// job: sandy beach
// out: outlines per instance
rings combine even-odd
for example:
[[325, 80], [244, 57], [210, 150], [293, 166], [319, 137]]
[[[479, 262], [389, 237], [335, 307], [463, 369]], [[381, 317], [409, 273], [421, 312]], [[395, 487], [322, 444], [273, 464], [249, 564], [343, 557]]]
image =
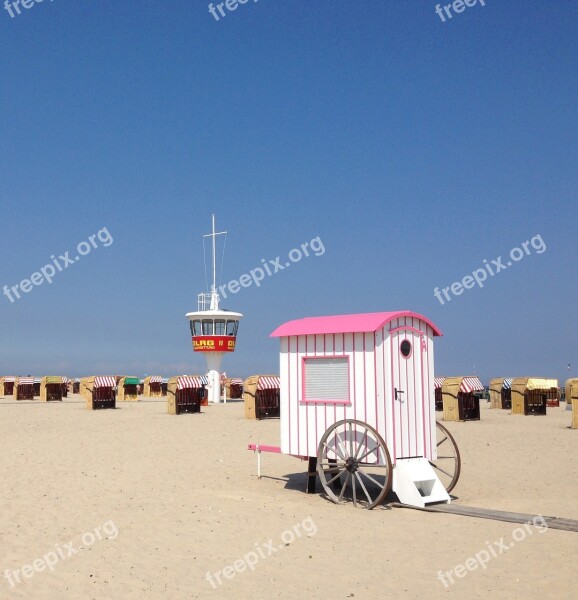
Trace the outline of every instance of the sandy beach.
[[[242, 402], [205, 406], [202, 414], [168, 416], [165, 398], [119, 403], [116, 410], [86, 411], [83, 399], [75, 394], [61, 403], [0, 399], [0, 443], [3, 478], [0, 528], [2, 548], [2, 597], [45, 599], [68, 598], [125, 599], [254, 598], [483, 598], [574, 598], [578, 533], [531, 527], [520, 532], [517, 524], [381, 506], [371, 511], [335, 505], [320, 494], [304, 494], [306, 463], [290, 456], [263, 454], [263, 479], [256, 478], [256, 456], [245, 448], [251, 442], [279, 445], [279, 420], [251, 421], [244, 418]], [[462, 476], [454, 492], [458, 504], [578, 519], [578, 430], [569, 429], [571, 415], [564, 406], [548, 409], [547, 417], [519, 417], [483, 404], [481, 421], [446, 424], [458, 442], [462, 458]], [[492, 547], [496, 556], [444, 584], [437, 573], [449, 571]]]

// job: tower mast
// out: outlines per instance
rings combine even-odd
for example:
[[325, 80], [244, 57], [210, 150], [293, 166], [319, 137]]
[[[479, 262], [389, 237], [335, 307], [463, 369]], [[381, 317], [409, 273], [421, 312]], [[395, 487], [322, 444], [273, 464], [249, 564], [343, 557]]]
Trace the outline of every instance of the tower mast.
[[219, 310], [219, 297], [216, 284], [216, 235], [227, 234], [227, 231], [215, 233], [215, 216], [216, 215], [212, 214], [212, 233], [202, 236], [205, 237], [212, 237], [212, 267], [213, 277], [211, 289], [211, 293], [210, 310]]

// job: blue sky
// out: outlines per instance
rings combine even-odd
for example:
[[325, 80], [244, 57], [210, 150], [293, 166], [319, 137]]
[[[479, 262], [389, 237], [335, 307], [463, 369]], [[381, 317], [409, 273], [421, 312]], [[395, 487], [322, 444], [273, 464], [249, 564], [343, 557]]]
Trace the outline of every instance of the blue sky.
[[[220, 284], [261, 265], [319, 236], [326, 253], [308, 258], [226, 299], [222, 306], [245, 313], [235, 354], [224, 359], [226, 373], [237, 376], [278, 371], [278, 340], [267, 337], [281, 322], [305, 316], [410, 309], [430, 317], [445, 334], [436, 342], [436, 373], [443, 375], [477, 374], [485, 380], [494, 376], [578, 376], [577, 335], [578, 302], [576, 213], [578, 191], [577, 147], [578, 3], [567, 0], [485, 0], [443, 22], [434, 11], [436, 2], [318, 2], [262, 0], [241, 5], [217, 22], [200, 1], [142, 2], [46, 0], [13, 17], [0, 9], [0, 199], [2, 210], [0, 286], [17, 284], [56, 258], [106, 227], [114, 242], [98, 248], [13, 302], [0, 295], [1, 374], [172, 374], [204, 372], [204, 359], [193, 354], [185, 313], [196, 308], [196, 294], [205, 287], [202, 235], [210, 231], [211, 212], [217, 214], [217, 228], [229, 232]], [[464, 277], [539, 234], [547, 250], [531, 253], [487, 281], [441, 304], [432, 293]]]

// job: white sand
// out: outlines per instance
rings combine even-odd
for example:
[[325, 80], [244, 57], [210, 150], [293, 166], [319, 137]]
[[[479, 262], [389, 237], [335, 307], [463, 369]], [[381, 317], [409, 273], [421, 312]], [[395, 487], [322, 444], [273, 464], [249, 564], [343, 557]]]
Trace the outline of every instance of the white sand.
[[[168, 416], [164, 399], [118, 404], [119, 410], [87, 411], [80, 397], [73, 396], [61, 403], [0, 401], [0, 452], [2, 471], [0, 534], [2, 569], [17, 570], [57, 548], [72, 542], [76, 554], [56, 563], [52, 571], [37, 572], [12, 588], [5, 578], [0, 585], [1, 598], [66, 599], [155, 599], [226, 598], [230, 599], [313, 598], [439, 598], [568, 599], [575, 597], [578, 533], [553, 530], [526, 532], [523, 540], [512, 542], [515, 524], [409, 510], [380, 508], [370, 511], [332, 504], [319, 494], [304, 494], [306, 463], [283, 455], [264, 455], [264, 479], [256, 480], [256, 456], [245, 448], [250, 441], [279, 445], [279, 420], [252, 422], [244, 419], [242, 403], [208, 406], [201, 415]], [[570, 430], [571, 413], [561, 408], [549, 408], [547, 417], [521, 417], [483, 407], [481, 422], [449, 423], [462, 455], [462, 477], [454, 491], [459, 504], [578, 519], [578, 430]], [[448, 571], [493, 544], [498, 554], [501, 537], [513, 547], [446, 587], [435, 577], [438, 570]], [[237, 572], [214, 589], [205, 578], [206, 573], [220, 571], [259, 547], [263, 553], [252, 571]], [[299, 524], [315, 526], [287, 546], [281, 542], [284, 532]], [[83, 550], [82, 535], [104, 524], [113, 539], [93, 540], [87, 535]], [[266, 546], [270, 539], [277, 551], [270, 557]]]

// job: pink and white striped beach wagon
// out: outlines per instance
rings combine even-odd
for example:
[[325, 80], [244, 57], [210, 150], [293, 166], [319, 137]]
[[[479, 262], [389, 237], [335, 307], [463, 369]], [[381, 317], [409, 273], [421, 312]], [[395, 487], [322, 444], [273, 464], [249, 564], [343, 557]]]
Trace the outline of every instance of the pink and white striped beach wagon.
[[410, 311], [397, 311], [307, 318], [287, 322], [276, 329], [270, 336], [280, 338], [280, 414], [281, 448], [256, 444], [249, 445], [251, 450], [280, 452], [309, 460], [308, 492], [314, 491], [317, 474], [328, 497], [337, 503], [348, 502], [370, 509], [382, 502], [392, 488], [401, 502], [418, 506], [450, 501], [449, 493], [457, 482], [460, 471], [459, 451], [452, 435], [435, 419], [433, 338], [442, 335], [438, 328], [424, 316]]

